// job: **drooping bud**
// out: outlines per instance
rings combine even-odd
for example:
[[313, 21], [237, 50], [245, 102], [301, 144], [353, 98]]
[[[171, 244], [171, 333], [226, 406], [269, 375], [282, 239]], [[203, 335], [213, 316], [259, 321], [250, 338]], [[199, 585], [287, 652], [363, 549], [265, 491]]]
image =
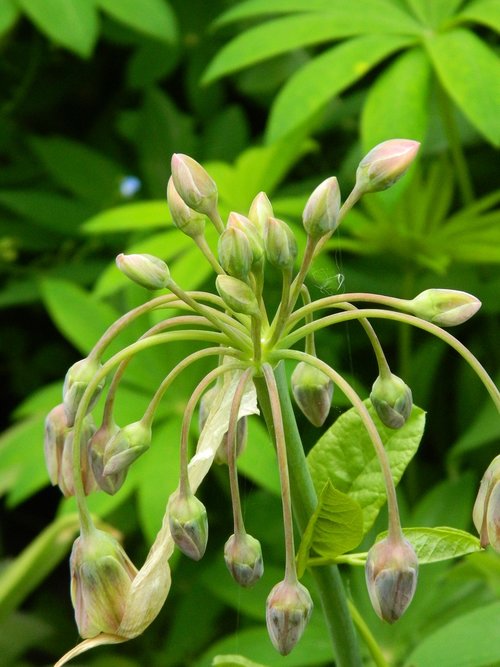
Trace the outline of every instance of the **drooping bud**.
[[290, 227], [284, 222], [276, 218], [271, 217], [267, 219], [264, 232], [264, 240], [266, 256], [270, 264], [281, 270], [292, 270], [298, 252], [296, 240]]
[[53, 486], [58, 484], [59, 474], [63, 450], [64, 442], [70, 428], [66, 415], [64, 404], [60, 404], [52, 409], [47, 416], [45, 422], [44, 445], [44, 451], [45, 461], [50, 480]]
[[208, 524], [207, 515], [205, 507], [201, 501], [195, 497], [192, 493], [186, 496], [177, 493], [171, 499], [168, 507], [170, 531], [173, 539], [181, 551], [190, 558], [197, 561], [203, 557], [206, 549], [208, 538]]
[[412, 545], [405, 539], [396, 541], [385, 538], [373, 546], [368, 553], [365, 570], [366, 580], [369, 596], [373, 607], [378, 616], [389, 623], [393, 623], [400, 618], [409, 605], [415, 592], [418, 574], [418, 560]]
[[149, 290], [165, 289], [170, 277], [170, 273], [168, 267], [164, 261], [157, 257], [149, 254], [134, 254], [126, 255], [122, 253], [117, 256], [116, 261], [117, 266], [121, 272], [134, 282]]
[[330, 177], [317, 186], [309, 198], [304, 209], [302, 217], [305, 230], [313, 239], [318, 239], [327, 234], [331, 234], [337, 228], [340, 208], [341, 198], [339, 186], [336, 177]]
[[264, 254], [264, 245], [262, 236], [256, 226], [246, 217], [240, 214], [231, 211], [228, 218], [228, 228], [236, 228], [244, 233], [250, 245], [252, 253], [252, 260], [251, 265], [254, 266], [262, 261]]
[[79, 537], [74, 543], [70, 559], [71, 581], [71, 595], [77, 625], [82, 638], [91, 638], [101, 633], [116, 634], [124, 613], [131, 584], [138, 572], [117, 540], [107, 533], [96, 529], [89, 534]]
[[120, 429], [113, 421], [109, 424], [103, 424], [94, 434], [90, 440], [88, 445], [89, 449], [90, 461], [95, 479], [99, 488], [110, 495], [113, 495], [120, 489], [124, 482], [128, 471], [128, 466], [118, 472], [113, 474], [104, 475], [104, 457], [107, 446]]
[[227, 541], [224, 548], [224, 557], [226, 565], [231, 575], [236, 582], [243, 587], [251, 587], [262, 577], [264, 570], [261, 546], [258, 540], [245, 533], [242, 535], [237, 535], [233, 534]]
[[[89, 384], [96, 374], [103, 367], [99, 362], [90, 357], [88, 357], [73, 364], [67, 372], [65, 378], [63, 386], [63, 402], [69, 427], [73, 425], [77, 410], [82, 397]], [[86, 413], [90, 412], [95, 405], [105, 384], [105, 380], [103, 378], [99, 383], [90, 401]]]
[[[88, 447], [91, 439], [95, 432], [95, 425], [91, 415], [87, 415], [84, 419], [81, 430], [80, 451], [80, 462], [79, 473], [82, 479], [85, 495], [88, 495], [97, 489], [97, 484], [90, 464]], [[64, 441], [59, 470], [58, 479], [58, 484], [61, 491], [65, 497], [73, 496], [75, 492], [73, 470], [73, 461], [74, 433], [73, 429], [69, 429]]]
[[224, 270], [230, 275], [241, 280], [245, 280], [250, 272], [253, 256], [249, 241], [244, 233], [239, 229], [234, 226], [225, 229], [219, 238], [218, 247], [218, 251], [219, 261]]
[[481, 302], [476, 297], [463, 291], [447, 289], [428, 289], [418, 295], [408, 303], [408, 310], [413, 314], [437, 325], [444, 327], [455, 326], [463, 323], [469, 319], [478, 311], [481, 306]]
[[152, 434], [151, 428], [139, 420], [128, 425], [118, 431], [111, 439], [106, 446], [104, 453], [103, 460], [104, 465], [103, 472], [104, 476], [115, 475], [120, 472], [127, 471], [131, 464], [150, 447]]
[[495, 457], [488, 467], [481, 481], [479, 491], [473, 509], [473, 518], [474, 524], [480, 536], [481, 545], [483, 548], [490, 544], [494, 550], [500, 553], [500, 455]]
[[175, 187], [174, 182], [171, 176], [167, 186], [167, 199], [173, 222], [178, 229], [191, 238], [196, 238], [204, 234], [205, 224], [205, 216], [190, 208], [180, 196]]
[[411, 413], [412, 407], [412, 394], [411, 390], [402, 379], [391, 373], [388, 377], [379, 375], [373, 384], [370, 396], [371, 402], [383, 424], [388, 427], [394, 429], [401, 428], [407, 420]]
[[[243, 416], [237, 421], [236, 435], [235, 458], [238, 458], [244, 450], [247, 441], [248, 431], [248, 426], [247, 417]], [[214, 463], [221, 465], [227, 464], [229, 459], [228, 438], [228, 433], [226, 432], [223, 437], [219, 446], [216, 451], [214, 459]]]
[[330, 378], [320, 370], [310, 364], [303, 362], [299, 362], [294, 370], [291, 379], [292, 392], [295, 400], [300, 409], [305, 416], [314, 426], [319, 427], [323, 425], [329, 413], [333, 394], [334, 385]]
[[264, 192], [260, 192], [253, 200], [249, 210], [248, 217], [258, 230], [261, 236], [263, 236], [265, 227], [268, 219], [269, 218], [274, 216], [272, 205], [267, 196]]
[[185, 203], [192, 209], [196, 211], [207, 215], [211, 218], [216, 208], [218, 195], [216, 184], [203, 167], [195, 159], [183, 154], [173, 154], [171, 162], [172, 177], [176, 190]]
[[223, 275], [219, 275], [216, 279], [216, 288], [219, 294], [224, 301], [228, 308], [234, 312], [249, 315], [259, 315], [259, 310], [258, 303], [255, 295], [251, 288], [247, 284], [240, 280], [231, 276]]
[[390, 187], [403, 176], [415, 158], [420, 146], [419, 142], [406, 139], [393, 139], [383, 142], [374, 147], [360, 162], [356, 174], [356, 188], [359, 192], [366, 193], [381, 191]]
[[311, 597], [307, 589], [298, 582], [291, 584], [284, 580], [275, 585], [268, 596], [266, 604], [266, 621], [268, 633], [275, 648], [283, 655], [288, 655], [300, 639], [311, 616], [313, 605]]

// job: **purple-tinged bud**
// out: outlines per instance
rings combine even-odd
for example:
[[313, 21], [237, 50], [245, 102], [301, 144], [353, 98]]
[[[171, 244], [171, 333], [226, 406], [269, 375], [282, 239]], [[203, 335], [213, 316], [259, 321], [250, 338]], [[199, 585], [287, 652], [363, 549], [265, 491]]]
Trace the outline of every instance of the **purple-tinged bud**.
[[276, 218], [271, 217], [267, 219], [264, 231], [264, 242], [267, 259], [272, 265], [281, 270], [292, 270], [298, 252], [296, 240], [290, 227], [284, 222]]
[[275, 216], [274, 215], [272, 206], [267, 196], [264, 192], [260, 192], [253, 200], [249, 210], [248, 217], [258, 230], [260, 235], [263, 236], [265, 227], [268, 219]]
[[62, 456], [65, 439], [69, 431], [70, 427], [66, 416], [66, 412], [63, 404], [59, 404], [50, 411], [45, 420], [44, 447], [44, 451], [45, 461], [50, 480], [53, 486], [58, 484]]
[[120, 430], [118, 426], [113, 422], [109, 424], [103, 424], [94, 434], [89, 442], [89, 452], [92, 469], [97, 484], [100, 489], [110, 495], [114, 495], [122, 486], [126, 478], [128, 468], [125, 468], [114, 474], [104, 475], [104, 459], [106, 448], [112, 439]]
[[197, 212], [189, 207], [180, 196], [175, 187], [174, 182], [171, 176], [167, 186], [167, 199], [173, 222], [178, 229], [191, 238], [196, 238], [203, 235], [205, 227], [205, 216]]
[[[67, 420], [68, 426], [72, 426], [81, 400], [86, 389], [96, 374], [103, 367], [100, 363], [90, 357], [88, 357], [73, 364], [67, 372], [65, 378], [63, 386], [63, 402]], [[90, 401], [87, 409], [87, 413], [91, 411], [95, 405], [105, 384], [105, 379], [101, 379]]]
[[341, 198], [339, 186], [336, 177], [330, 177], [317, 186], [309, 198], [304, 209], [302, 218], [304, 227], [308, 235], [314, 239], [318, 239], [327, 234], [331, 234], [337, 228], [340, 208]]
[[300, 639], [309, 621], [313, 607], [312, 599], [307, 589], [300, 582], [289, 583], [285, 580], [275, 585], [268, 596], [266, 604], [266, 621], [268, 633], [273, 644], [281, 655], [288, 655]]
[[118, 431], [107, 444], [104, 452], [103, 461], [104, 465], [103, 472], [103, 476], [115, 475], [121, 472], [126, 472], [130, 466], [140, 456], [150, 448], [152, 435], [151, 428], [139, 420], [128, 425]]
[[264, 256], [264, 245], [262, 236], [256, 226], [246, 217], [240, 214], [233, 212], [231, 212], [228, 219], [228, 229], [232, 228], [236, 228], [244, 233], [250, 245], [252, 253], [252, 267], [262, 261]]
[[408, 302], [407, 309], [414, 315], [431, 322], [439, 326], [446, 327], [455, 326], [464, 323], [469, 319], [478, 311], [481, 306], [481, 302], [477, 298], [470, 294], [459, 290], [443, 289], [427, 289]]
[[372, 606], [379, 617], [389, 623], [393, 623], [400, 618], [410, 604], [416, 588], [418, 573], [418, 561], [415, 551], [409, 542], [405, 538], [398, 541], [385, 538], [373, 546], [368, 553], [365, 570], [367, 587]]
[[153, 290], [164, 289], [167, 285], [170, 278], [170, 273], [168, 267], [164, 261], [157, 257], [149, 254], [134, 254], [126, 255], [122, 253], [117, 256], [116, 261], [117, 266], [121, 272], [134, 282], [149, 290]]
[[361, 161], [356, 172], [356, 189], [362, 193], [367, 193], [381, 191], [390, 187], [403, 176], [415, 158], [420, 146], [419, 142], [406, 139], [392, 139], [381, 143], [374, 147]]
[[310, 364], [301, 361], [295, 368], [291, 378], [291, 383], [293, 395], [296, 402], [302, 412], [305, 416], [314, 426], [319, 427], [323, 425], [329, 413], [333, 394], [334, 385], [330, 378], [320, 370]]
[[480, 536], [481, 545], [483, 548], [490, 544], [494, 550], [500, 553], [500, 454], [492, 460], [481, 481], [479, 491], [473, 509], [473, 518], [474, 524]]
[[234, 226], [225, 229], [219, 238], [218, 245], [218, 251], [219, 261], [226, 273], [241, 280], [245, 280], [250, 272], [253, 256], [250, 244], [246, 235], [239, 229]]
[[[243, 416], [237, 421], [235, 456], [237, 458], [241, 455], [244, 450], [247, 441], [248, 431], [247, 417]], [[228, 463], [229, 458], [228, 437], [227, 431], [224, 435], [220, 444], [216, 451], [214, 459], [214, 463], [221, 465]]]
[[197, 561], [203, 557], [206, 549], [208, 538], [208, 523], [206, 510], [204, 504], [192, 494], [185, 496], [177, 494], [171, 498], [168, 508], [170, 531], [173, 539], [176, 544], [183, 553], [190, 558]]
[[138, 572], [117, 540], [107, 533], [96, 529], [89, 534], [78, 537], [74, 543], [70, 559], [71, 581], [71, 595], [77, 625], [82, 638], [92, 638], [101, 633], [116, 635], [124, 614], [131, 585]]
[[240, 280], [231, 276], [223, 275], [219, 275], [216, 279], [216, 288], [219, 294], [229, 309], [236, 313], [238, 313], [255, 316], [259, 314], [259, 309], [257, 300], [255, 295], [251, 288], [247, 284]]
[[233, 534], [227, 541], [224, 548], [224, 557], [226, 565], [233, 579], [240, 585], [247, 588], [252, 586], [262, 577], [264, 570], [261, 546], [258, 540], [245, 533], [242, 535], [237, 535]]
[[394, 429], [400, 428], [404, 425], [411, 413], [413, 403], [411, 390], [402, 379], [392, 373], [387, 377], [378, 376], [373, 385], [370, 397], [371, 402], [383, 424], [388, 427]]
[[[89, 442], [95, 432], [95, 425], [91, 415], [87, 415], [84, 419], [81, 430], [80, 453], [80, 466], [79, 471], [82, 478], [85, 495], [88, 495], [97, 489], [97, 484], [90, 463], [89, 451], [88, 450]], [[58, 484], [61, 491], [65, 497], [73, 496], [75, 492], [73, 472], [73, 459], [74, 433], [73, 429], [69, 429], [64, 441], [58, 477]]]
[[173, 154], [171, 162], [172, 177], [176, 190], [189, 208], [212, 217], [216, 209], [218, 194], [216, 184], [206, 171], [199, 163], [189, 156], [182, 154]]

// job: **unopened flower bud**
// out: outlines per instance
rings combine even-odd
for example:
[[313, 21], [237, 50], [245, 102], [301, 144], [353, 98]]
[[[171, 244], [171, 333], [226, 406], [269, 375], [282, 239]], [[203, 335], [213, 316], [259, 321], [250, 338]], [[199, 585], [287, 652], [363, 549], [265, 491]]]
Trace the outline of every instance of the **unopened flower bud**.
[[117, 266], [121, 272], [134, 282], [149, 290], [153, 290], [164, 289], [167, 285], [170, 277], [170, 273], [168, 267], [164, 261], [157, 257], [149, 254], [132, 254], [126, 255], [122, 253], [117, 256], [116, 261]]
[[218, 196], [216, 184], [206, 171], [199, 163], [189, 156], [182, 154], [173, 154], [171, 162], [172, 178], [176, 189], [179, 195], [190, 208], [196, 211], [207, 215], [211, 217], [215, 211]]
[[206, 549], [208, 538], [208, 525], [206, 509], [202, 502], [192, 494], [185, 496], [177, 494], [170, 500], [168, 508], [170, 531], [174, 541], [182, 552], [190, 558], [197, 561], [203, 557]]
[[167, 199], [173, 222], [178, 229], [191, 238], [195, 238], [204, 234], [205, 224], [205, 216], [190, 208], [180, 196], [175, 187], [174, 182], [171, 176], [167, 186]]
[[52, 409], [47, 416], [45, 422], [44, 445], [44, 451], [45, 461], [50, 480], [53, 485], [58, 485], [59, 473], [61, 464], [64, 442], [70, 428], [66, 415], [64, 404], [60, 404]]
[[463, 323], [469, 319], [478, 311], [481, 306], [481, 302], [476, 297], [463, 291], [447, 289], [428, 289], [418, 295], [408, 303], [408, 310], [413, 314], [439, 326], [446, 327], [458, 325]]
[[261, 262], [264, 256], [264, 245], [262, 236], [256, 226], [246, 217], [240, 214], [233, 212], [231, 212], [228, 219], [228, 229], [235, 227], [244, 233], [250, 245], [252, 256], [251, 266], [253, 266]]
[[251, 288], [247, 284], [240, 280], [231, 276], [223, 275], [219, 275], [216, 279], [216, 288], [219, 294], [229, 309], [236, 313], [251, 315], [259, 315], [259, 310], [258, 303], [255, 295]]
[[284, 222], [276, 218], [271, 217], [267, 219], [264, 234], [264, 240], [266, 256], [270, 264], [281, 270], [292, 270], [298, 252], [296, 240], [290, 227]]
[[224, 548], [224, 557], [226, 565], [231, 575], [236, 582], [243, 587], [251, 587], [262, 577], [264, 570], [261, 546], [258, 540], [245, 533], [242, 535], [237, 535], [233, 534], [227, 541]]
[[269, 218], [274, 216], [273, 209], [271, 204], [267, 196], [264, 192], [260, 192], [253, 200], [249, 210], [248, 217], [258, 230], [261, 236], [263, 236], [266, 223]]
[[393, 623], [400, 618], [409, 605], [415, 592], [418, 574], [418, 560], [412, 545], [405, 539], [396, 541], [385, 538], [373, 546], [368, 553], [365, 570], [367, 587], [372, 606], [379, 617], [389, 623]]
[[[103, 367], [99, 362], [90, 357], [88, 357], [73, 364], [67, 372], [65, 378], [63, 388], [63, 402], [69, 427], [73, 425], [77, 410], [82, 397], [89, 384], [96, 374]], [[105, 380], [103, 378], [99, 383], [89, 402], [86, 413], [90, 412], [95, 405], [105, 384]]]
[[[82, 479], [85, 494], [88, 495], [97, 489], [96, 481], [90, 464], [88, 447], [91, 439], [95, 432], [95, 425], [91, 415], [87, 415], [84, 419], [81, 430], [80, 449], [80, 462], [79, 473]], [[73, 457], [74, 439], [74, 430], [69, 428], [64, 441], [59, 470], [58, 479], [58, 484], [61, 491], [65, 497], [73, 496], [75, 492], [74, 481]]]
[[250, 272], [253, 256], [249, 241], [244, 233], [239, 229], [233, 226], [226, 228], [219, 238], [218, 247], [218, 251], [219, 261], [226, 273], [241, 280], [245, 280]]
[[309, 198], [304, 209], [302, 218], [304, 227], [308, 235], [314, 239], [318, 239], [325, 235], [333, 232], [337, 228], [340, 208], [340, 200], [341, 198], [339, 186], [336, 177], [330, 177], [317, 186]]
[[500, 455], [495, 457], [487, 469], [481, 481], [479, 491], [473, 509], [473, 518], [474, 524], [480, 536], [481, 545], [483, 548], [490, 544], [494, 550], [500, 553]]
[[104, 459], [106, 448], [112, 439], [121, 429], [113, 422], [110, 424], [104, 424], [95, 432], [89, 442], [89, 452], [92, 469], [96, 482], [100, 489], [109, 494], [113, 495], [120, 489], [124, 482], [129, 468], [127, 467], [113, 474], [104, 475]]
[[420, 142], [406, 139], [392, 139], [381, 143], [374, 147], [361, 161], [356, 172], [356, 189], [363, 193], [382, 191], [390, 187], [402, 177], [413, 161], [420, 147]]
[[296, 402], [302, 412], [305, 416], [314, 426], [319, 427], [323, 425], [329, 413], [334, 389], [333, 383], [327, 375], [312, 365], [305, 362], [300, 362], [295, 368], [291, 378], [291, 383], [293, 395]]
[[[247, 417], [245, 416], [238, 419], [236, 431], [235, 458], [238, 458], [244, 450], [246, 444], [248, 432]], [[219, 446], [216, 451], [214, 459], [214, 463], [221, 465], [228, 463], [229, 457], [229, 452], [228, 433], [226, 432], [223, 437]]]
[[82, 638], [92, 638], [101, 633], [116, 634], [123, 616], [132, 582], [137, 574], [137, 570], [117, 540], [106, 532], [95, 529], [89, 534], [81, 535], [74, 543], [70, 559], [71, 581], [71, 596], [78, 628]]
[[136, 421], [119, 430], [111, 439], [106, 446], [103, 458], [104, 465], [103, 472], [104, 476], [115, 475], [120, 472], [127, 471], [130, 465], [150, 447], [152, 434], [149, 426], [144, 425], [142, 421]]
[[388, 377], [379, 375], [373, 384], [370, 396], [371, 402], [383, 424], [388, 427], [394, 429], [401, 428], [407, 420], [411, 413], [412, 407], [412, 394], [411, 390], [402, 379], [391, 373]]
[[300, 582], [290, 583], [284, 580], [273, 587], [267, 599], [266, 606], [266, 622], [269, 635], [274, 647], [283, 655], [288, 655], [300, 639], [311, 616], [313, 605], [311, 597], [307, 589]]

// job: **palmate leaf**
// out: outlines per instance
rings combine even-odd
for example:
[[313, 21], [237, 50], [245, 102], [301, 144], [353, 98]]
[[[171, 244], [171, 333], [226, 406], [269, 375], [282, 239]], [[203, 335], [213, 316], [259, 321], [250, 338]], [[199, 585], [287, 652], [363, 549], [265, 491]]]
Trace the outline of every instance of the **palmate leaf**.
[[427, 26], [437, 28], [446, 19], [452, 16], [460, 5], [463, 4], [464, 0], [440, 0], [436, 2], [436, 0], [407, 0], [407, 3], [417, 17]]
[[277, 140], [304, 124], [323, 108], [329, 100], [360, 79], [378, 63], [393, 53], [409, 45], [413, 41], [411, 37], [396, 35], [369, 35], [354, 38], [321, 54], [297, 72], [285, 85], [278, 95], [272, 108], [267, 129], [267, 137], [269, 141]]
[[139, 3], [134, 0], [97, 0], [97, 4], [107, 13], [115, 19], [136, 30], [161, 41], [175, 42], [177, 35], [177, 25], [174, 13], [168, 3], [163, 0], [143, 0]]
[[236, 5], [225, 12], [215, 21], [214, 26], [220, 26], [238, 21], [262, 16], [284, 14], [300, 12], [328, 11], [334, 4], [335, 0], [247, 0]]
[[497, 0], [476, 0], [476, 2], [472, 2], [465, 7], [458, 15], [455, 20], [458, 22], [473, 22], [482, 24], [500, 33], [500, 6]]

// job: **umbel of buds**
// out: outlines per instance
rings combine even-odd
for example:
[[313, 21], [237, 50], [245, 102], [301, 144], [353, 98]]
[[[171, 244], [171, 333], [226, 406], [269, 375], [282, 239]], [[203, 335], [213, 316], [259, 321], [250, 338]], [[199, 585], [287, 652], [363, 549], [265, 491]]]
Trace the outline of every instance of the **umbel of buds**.
[[487, 469], [481, 481], [479, 491], [473, 509], [473, 518], [474, 524], [480, 536], [481, 546], [485, 547], [489, 544], [500, 554], [500, 455], [495, 457]]
[[333, 383], [329, 377], [320, 370], [313, 366], [304, 362], [299, 362], [294, 370], [291, 380], [292, 391], [296, 402], [302, 412], [306, 417], [314, 426], [319, 427], [323, 425], [329, 413], [334, 389]]
[[311, 616], [313, 605], [311, 597], [307, 589], [297, 581], [290, 583], [284, 580], [274, 586], [269, 595], [266, 604], [266, 622], [269, 635], [274, 646], [282, 655], [288, 655], [300, 639]]
[[365, 570], [366, 580], [369, 596], [374, 610], [381, 619], [391, 624], [400, 618], [412, 600], [416, 587], [418, 572], [418, 559], [412, 546], [406, 539], [402, 538], [395, 540], [388, 537], [376, 543], [368, 553]]
[[402, 177], [413, 161], [420, 147], [420, 142], [406, 139], [392, 139], [383, 142], [374, 147], [360, 162], [356, 174], [356, 191], [364, 193], [381, 191], [390, 187]]
[[224, 557], [226, 565], [234, 580], [240, 585], [244, 587], [251, 587], [262, 577], [264, 570], [261, 547], [259, 541], [246, 533], [241, 534], [233, 534], [227, 541], [224, 548]]
[[373, 384], [370, 396], [370, 400], [383, 424], [390, 428], [397, 429], [402, 427], [410, 415], [412, 408], [412, 394], [411, 390], [402, 379], [391, 373], [388, 375], [379, 375]]
[[208, 538], [208, 523], [206, 510], [204, 505], [192, 493], [186, 494], [177, 493], [171, 500], [169, 504], [169, 524], [172, 537], [179, 548], [183, 553], [192, 559], [198, 561], [203, 557], [206, 549]]

